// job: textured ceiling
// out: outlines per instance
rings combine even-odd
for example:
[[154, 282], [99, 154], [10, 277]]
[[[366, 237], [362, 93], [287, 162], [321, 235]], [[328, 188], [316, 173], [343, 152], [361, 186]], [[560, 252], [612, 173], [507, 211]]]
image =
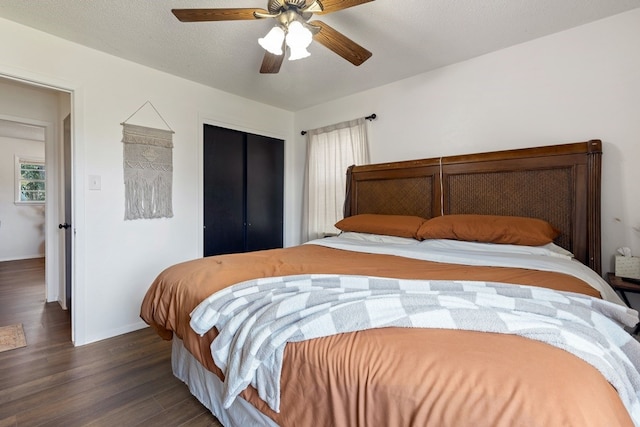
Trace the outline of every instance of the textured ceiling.
[[258, 73], [264, 52], [257, 42], [274, 25], [271, 20], [181, 23], [171, 13], [171, 8], [209, 8], [230, 7], [267, 8], [266, 0], [0, 0], [0, 16], [87, 46], [231, 93], [288, 110], [295, 111], [398, 80], [639, 7], [639, 0], [378, 0], [322, 16], [315, 16], [371, 51], [374, 56], [358, 68], [317, 43], [310, 46], [311, 57], [296, 61], [285, 60], [278, 75], [262, 75]]

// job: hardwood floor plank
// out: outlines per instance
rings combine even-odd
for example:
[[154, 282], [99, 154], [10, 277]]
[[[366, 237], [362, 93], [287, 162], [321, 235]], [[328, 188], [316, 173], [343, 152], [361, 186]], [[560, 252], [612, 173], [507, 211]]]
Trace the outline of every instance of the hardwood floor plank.
[[183, 401], [191, 396], [187, 387], [181, 382], [177, 384], [172, 384], [172, 386], [165, 390], [159, 393], [156, 393], [154, 397], [163, 409], [167, 409]]
[[200, 403], [193, 399], [185, 399], [172, 407], [158, 413], [154, 416], [146, 420], [147, 425], [164, 425], [165, 423], [176, 426], [185, 424], [198, 417], [203, 416], [202, 420], [207, 420], [207, 426], [215, 426], [220, 425], [210, 413]]
[[219, 422], [211, 413], [207, 411], [185, 423], [181, 424], [180, 427], [212, 427], [216, 426], [223, 427]]
[[134, 401], [106, 413], [102, 416], [84, 425], [93, 427], [108, 426], [117, 426], [138, 425], [152, 418], [162, 410], [159, 404], [152, 398], [148, 398], [141, 401]]
[[163, 341], [149, 328], [79, 347], [74, 347], [70, 339], [70, 315], [56, 303], [45, 303], [44, 298], [44, 259], [0, 262], [0, 326], [23, 323], [27, 343], [26, 347], [0, 353], [0, 427], [61, 426], [221, 426], [217, 419], [190, 394], [186, 386], [172, 374], [170, 361], [171, 343]]
[[[78, 422], [85, 423], [97, 416], [126, 404], [140, 396], [146, 396], [158, 389], [162, 389], [162, 382], [171, 381], [171, 372], [167, 371], [166, 360], [141, 367], [140, 363], [133, 369], [126, 369], [114, 378], [109, 374], [112, 372], [97, 373], [84, 377], [79, 380], [68, 382], [57, 387], [48, 389], [34, 395], [32, 401], [44, 401], [36, 408], [21, 412], [18, 416], [18, 422], [30, 425], [36, 425], [48, 420], [56, 413], [56, 418], [63, 420], [65, 425], [74, 425]], [[122, 374], [128, 375], [128, 379], [123, 381]]]
[[15, 416], [11, 416], [4, 419], [0, 419], [0, 427], [16, 427], [17, 425], [17, 420]]

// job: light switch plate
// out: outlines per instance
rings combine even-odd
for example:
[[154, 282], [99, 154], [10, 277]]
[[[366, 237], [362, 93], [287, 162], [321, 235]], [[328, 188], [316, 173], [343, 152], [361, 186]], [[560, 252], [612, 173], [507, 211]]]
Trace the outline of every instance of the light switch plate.
[[89, 190], [101, 190], [101, 176], [97, 175], [89, 175]]

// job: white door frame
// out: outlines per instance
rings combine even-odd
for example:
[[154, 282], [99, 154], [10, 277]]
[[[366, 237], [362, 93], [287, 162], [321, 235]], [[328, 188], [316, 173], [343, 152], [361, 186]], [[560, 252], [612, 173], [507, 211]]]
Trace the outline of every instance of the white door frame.
[[[0, 64], [0, 77], [32, 85], [69, 93], [71, 104], [70, 109], [72, 120], [71, 138], [72, 174], [71, 196], [73, 201], [72, 210], [72, 269], [71, 273], [72, 287], [71, 328], [71, 339], [74, 345], [86, 344], [85, 311], [83, 302], [85, 296], [84, 251], [85, 245], [84, 232], [84, 181], [76, 178], [84, 176], [84, 147], [82, 135], [83, 112], [82, 107], [83, 92], [80, 86], [64, 81], [19, 69], [13, 69]], [[45, 256], [54, 258], [53, 268], [46, 271], [47, 291], [47, 300], [54, 298], [64, 304], [64, 283], [60, 283], [61, 274], [64, 257], [59, 256], [63, 233], [60, 233], [57, 226], [60, 222], [59, 202], [63, 191], [59, 174], [62, 169], [61, 138], [56, 138], [58, 142], [51, 153], [47, 144], [45, 160], [48, 168], [50, 160], [55, 162], [55, 210], [47, 206], [45, 218], [46, 238]], [[51, 134], [48, 127], [46, 137], [48, 142]], [[59, 130], [62, 126], [52, 126]], [[58, 288], [56, 293], [52, 288]]]

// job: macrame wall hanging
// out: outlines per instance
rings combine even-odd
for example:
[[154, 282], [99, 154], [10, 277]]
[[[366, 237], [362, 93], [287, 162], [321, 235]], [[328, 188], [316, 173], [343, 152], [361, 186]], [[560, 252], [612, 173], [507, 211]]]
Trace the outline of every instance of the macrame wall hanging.
[[[172, 152], [173, 144], [172, 139], [174, 132], [153, 105], [148, 101], [121, 124], [123, 128], [123, 138], [124, 154], [123, 158], [124, 170], [125, 200], [125, 220], [173, 217], [172, 206]], [[167, 126], [168, 130], [154, 128], [126, 123], [148, 103]]]

